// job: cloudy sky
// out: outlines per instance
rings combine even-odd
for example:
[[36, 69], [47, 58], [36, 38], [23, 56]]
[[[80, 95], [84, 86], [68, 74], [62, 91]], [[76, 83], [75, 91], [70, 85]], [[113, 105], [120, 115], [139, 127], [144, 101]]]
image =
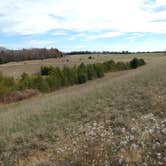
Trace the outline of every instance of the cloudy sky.
[[132, 51], [145, 51], [166, 50], [166, 0], [0, 0], [0, 45], [9, 48], [16, 49], [20, 48], [45, 47], [47, 48], [54, 47], [58, 48], [63, 51], [81, 50], [102, 51], [102, 50], [117, 51], [127, 50]]

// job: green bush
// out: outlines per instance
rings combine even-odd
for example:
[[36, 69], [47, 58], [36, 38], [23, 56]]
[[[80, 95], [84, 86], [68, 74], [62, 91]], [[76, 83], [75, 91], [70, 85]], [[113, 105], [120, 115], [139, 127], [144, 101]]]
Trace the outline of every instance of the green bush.
[[128, 63], [124, 62], [117, 62], [115, 66], [116, 71], [126, 70], [130, 68], [130, 65]]
[[66, 85], [67, 84], [66, 81], [68, 79], [66, 79], [64, 74], [62, 70], [58, 67], [56, 67], [54, 75], [57, 79], [59, 82], [60, 86], [58, 87], [62, 87]]
[[87, 66], [87, 70], [88, 80], [91, 80], [96, 78], [97, 76], [96, 72], [94, 68], [94, 65], [90, 64], [88, 65]]
[[18, 82], [17, 85], [16, 84], [18, 90], [23, 90], [31, 87], [32, 83], [32, 79], [31, 78], [27, 73], [23, 73], [21, 76], [21, 77]]
[[75, 79], [75, 70], [74, 72], [73, 68], [69, 67], [71, 68], [67, 67], [64, 67], [63, 69], [63, 73], [64, 77], [66, 80], [65, 81], [65, 85], [67, 85], [65, 86], [72, 85], [75, 83], [74, 77]]
[[4, 76], [1, 72], [0, 75], [0, 95], [8, 94], [9, 93], [15, 90], [16, 83], [13, 77]]
[[88, 80], [88, 76], [87, 69], [84, 63], [81, 63], [78, 67], [77, 69], [78, 73], [78, 82], [79, 84], [84, 83]]
[[45, 77], [44, 79], [40, 74], [38, 74], [32, 77], [32, 79], [31, 88], [36, 89], [37, 89], [42, 92], [48, 92], [49, 90], [49, 86], [46, 80], [45, 81]]
[[78, 68], [75, 66], [71, 68], [72, 72], [72, 80], [73, 84], [77, 84], [78, 82]]
[[140, 58], [142, 59], [135, 58], [130, 61], [130, 66], [132, 69], [136, 69], [138, 67], [146, 64], [144, 60], [145, 59]]
[[104, 72], [108, 72], [112, 70], [113, 70], [114, 66], [115, 66], [115, 62], [112, 60], [108, 61], [103, 63], [104, 67], [103, 65], [104, 69]]
[[104, 65], [99, 63], [98, 64], [94, 64], [94, 68], [96, 72], [97, 77], [99, 78], [104, 76], [104, 66], [103, 68]]
[[54, 67], [50, 66], [42, 66], [40, 70], [42, 76], [43, 75], [49, 75], [49, 73], [51, 73], [54, 69]]
[[82, 71], [78, 71], [78, 83], [80, 84], [85, 83], [88, 79], [87, 74], [86, 73]]
[[130, 66], [132, 69], [136, 69], [139, 65], [139, 60], [136, 58], [132, 59], [130, 62]]
[[135, 58], [128, 63], [129, 62], [118, 62], [116, 63], [112, 60], [103, 63], [91, 64], [86, 65], [82, 62], [79, 66], [69, 67], [65, 67], [61, 69], [59, 67], [45, 66], [41, 67], [40, 72], [36, 74], [31, 76], [26, 73], [22, 74], [20, 79], [16, 80], [12, 77], [3, 76], [0, 72], [0, 95], [5, 95], [17, 90], [34, 89], [36, 89], [42, 92], [47, 92], [55, 90], [65, 86], [69, 86], [69, 85], [85, 83], [87, 80], [91, 80], [97, 78], [103, 77], [105, 72], [113, 71], [117, 71], [130, 69], [134, 69], [138, 67], [146, 64], [144, 60]]
[[53, 74], [49, 75], [46, 79], [46, 80], [50, 88], [50, 90], [60, 89], [62, 87], [61, 78], [60, 80], [57, 76], [56, 78], [56, 75]]
[[145, 59], [140, 58], [142, 59], [139, 59], [139, 65], [141, 66], [146, 64], [144, 60]]

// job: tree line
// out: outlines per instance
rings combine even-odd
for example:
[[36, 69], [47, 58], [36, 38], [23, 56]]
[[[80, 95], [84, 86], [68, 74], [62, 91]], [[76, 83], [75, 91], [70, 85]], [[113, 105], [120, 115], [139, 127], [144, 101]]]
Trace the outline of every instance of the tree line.
[[151, 53], [166, 53], [166, 51], [143, 51], [133, 52], [122, 50], [124, 51], [78, 51], [64, 52], [64, 55], [71, 55], [86, 54], [136, 54]]
[[6, 63], [9, 62], [14, 61], [19, 62], [17, 61], [32, 60], [41, 59], [54, 58], [63, 57], [63, 53], [59, 51], [60, 50], [54, 48], [50, 49], [41, 48], [43, 49], [33, 48], [35, 49], [31, 49], [15, 50], [1, 50], [0, 53], [0, 64]]
[[133, 52], [125, 51], [119, 51], [121, 52], [115, 51], [73, 51], [64, 53], [66, 55], [70, 55], [85, 54], [130, 54]]
[[87, 64], [81, 63], [80, 65], [71, 67], [66, 67], [66, 66], [62, 68], [50, 66], [45, 66], [41, 67], [40, 72], [36, 73], [37, 74], [30, 75], [26, 73], [23, 73], [20, 78], [16, 80], [12, 77], [8, 77], [1, 74], [0, 75], [0, 97], [10, 94], [11, 92], [22, 91], [26, 90], [27, 89], [33, 89], [37, 90], [41, 92], [50, 92], [59, 89], [63, 87], [70, 86], [76, 84], [80, 84], [84, 83], [89, 80], [93, 80], [94, 79], [103, 77], [106, 72], [112, 72], [124, 70], [134, 69], [140, 66], [145, 65], [145, 61], [142, 59], [133, 58], [130, 62], [115, 62], [112, 60], [107, 61], [102, 63]]

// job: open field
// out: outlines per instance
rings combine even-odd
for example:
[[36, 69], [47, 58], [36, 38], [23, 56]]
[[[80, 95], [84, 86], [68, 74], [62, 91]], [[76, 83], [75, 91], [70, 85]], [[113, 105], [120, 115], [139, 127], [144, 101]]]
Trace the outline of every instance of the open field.
[[[79, 55], [75, 55], [67, 56], [63, 58], [59, 58], [42, 60], [23, 61], [21, 62], [11, 62], [6, 64], [0, 65], [0, 71], [6, 75], [18, 77], [24, 72], [31, 74], [34, 73], [38, 72], [41, 66], [49, 66], [49, 65], [61, 67], [66, 66], [70, 66], [77, 65], [83, 62], [87, 64], [88, 63], [93, 63], [107, 61], [111, 59], [115, 60], [116, 61], [128, 61], [135, 57], [141, 58], [142, 57], [147, 61], [152, 60], [150, 59], [155, 59], [159, 57], [164, 55], [164, 53], [157, 53], [159, 54], [151, 53], [147, 53], [143, 54], [130, 54], [126, 55], [118, 54], [100, 55]], [[88, 59], [89, 56], [92, 56], [92, 59]]]
[[[0, 105], [0, 165], [5, 165], [10, 166], [16, 165], [21, 166], [26, 165], [30, 166], [49, 165], [66, 165], [93, 165], [97, 166], [114, 165], [164, 165], [166, 162], [166, 107], [166, 56], [160, 55], [144, 55], [143, 57], [148, 64], [135, 70], [131, 70], [113, 73], [108, 73], [104, 78], [91, 81], [81, 85], [76, 85], [48, 94], [38, 96], [31, 99], [16, 103], [5, 105]], [[9, 74], [15, 67], [15, 75], [19, 76], [23, 66], [27, 66], [30, 73], [38, 70], [35, 65], [39, 64], [42, 65], [41, 62], [51, 64], [55, 64], [54, 60], [49, 59], [44, 61], [31, 61], [5, 64], [0, 67], [4, 73]], [[86, 64], [94, 60], [88, 60], [88, 56], [70, 56], [69, 61], [70, 65], [80, 63], [80, 57]], [[120, 60], [129, 60], [131, 55], [108, 56], [109, 59]], [[63, 61], [58, 65], [63, 65], [67, 63], [66, 58], [55, 60], [57, 64]], [[102, 57], [104, 62], [107, 57]]]

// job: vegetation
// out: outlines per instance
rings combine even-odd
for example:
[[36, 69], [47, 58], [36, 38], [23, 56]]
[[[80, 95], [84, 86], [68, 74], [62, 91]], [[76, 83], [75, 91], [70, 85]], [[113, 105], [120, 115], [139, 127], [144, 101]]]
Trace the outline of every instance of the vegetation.
[[61, 69], [59, 67], [45, 66], [41, 67], [40, 73], [35, 74], [33, 75], [29, 75], [26, 73], [22, 74], [20, 79], [16, 80], [12, 77], [2, 76], [4, 75], [0, 74], [0, 97], [4, 96], [16, 91], [23, 91], [27, 89], [33, 89], [37, 90], [41, 92], [50, 92], [66, 86], [70, 86], [74, 84], [81, 84], [93, 79], [103, 77], [105, 72], [116, 71], [132, 69], [145, 64], [144, 60], [135, 58], [129, 63], [127, 62], [118, 62], [116, 63], [112, 60], [102, 63], [90, 64], [86, 65], [82, 63], [78, 66], [70, 67], [66, 67], [66, 66]]
[[145, 61], [143, 59], [139, 59], [135, 58], [134, 59], [130, 61], [130, 66], [132, 69], [136, 69], [138, 67], [142, 65], [145, 65]]
[[[17, 96], [18, 92], [18, 91], [23, 92], [28, 89], [33, 89], [42, 92], [50, 92], [61, 88], [66, 86], [70, 86], [76, 84], [81, 84], [94, 79], [103, 77], [105, 72], [116, 71], [132, 69], [145, 64], [144, 60], [135, 58], [129, 62], [118, 62], [116, 63], [112, 60], [102, 63], [90, 64], [86, 65], [82, 62], [79, 66], [69, 67], [63, 67], [61, 70], [59, 67], [45, 66], [41, 67], [40, 73], [38, 73], [33, 75], [29, 75], [26, 73], [21, 74], [21, 78], [16, 80], [12, 77], [5, 76], [1, 74], [0, 75], [0, 102], [8, 100], [10, 101], [11, 100], [7, 98], [13, 98], [13, 97], [10, 96]], [[16, 98], [21, 98], [19, 97], [14, 97], [14, 98], [14, 102]], [[32, 94], [34, 94], [33, 90], [32, 92], [31, 90]], [[23, 98], [25, 97], [20, 97]]]
[[[24, 71], [30, 75], [34, 74], [38, 72], [42, 66], [50, 66], [62, 68], [65, 66], [70, 67], [81, 65], [79, 64], [82, 63], [82, 62], [86, 64], [102, 63], [110, 60], [111, 59], [115, 61], [116, 62], [120, 61], [124, 62], [128, 62], [135, 57], [140, 58], [138, 59], [142, 58], [147, 62], [152, 63], [150, 62], [154, 60], [152, 59], [158, 59], [158, 57], [165, 56], [166, 54], [162, 53], [147, 53], [143, 54], [128, 54], [124, 56], [123, 54], [101, 54], [77, 55], [73, 55], [65, 56], [61, 58], [55, 58], [40, 60], [35, 60], [15, 62], [11, 62], [6, 64], [0, 65], [0, 70], [3, 74], [8, 76], [12, 76], [15, 78], [20, 78], [20, 77]], [[93, 57], [91, 58], [93, 59], [89, 59], [89, 56]]]
[[101, 51], [92, 51], [94, 52], [90, 51], [74, 51], [70, 52], [64, 54], [66, 55], [71, 55], [84, 54], [130, 54], [133, 52], [125, 51], [118, 52], [110, 51], [105, 51], [99, 52]]
[[116, 51], [75, 51], [63, 53], [66, 55], [79, 55], [77, 54], [81, 55], [80, 54], [86, 55], [84, 54], [135, 54], [140, 53], [138, 54], [147, 53], [163, 53], [166, 51], [160, 51], [146, 52], [133, 52], [122, 50], [124, 51], [118, 51], [120, 52]]
[[32, 60], [39, 59], [56, 58], [64, 56], [62, 55], [64, 54], [57, 49], [48, 49], [42, 48], [44, 49], [31, 49], [15, 50], [1, 50], [0, 53], [0, 64], [6, 63], [9, 62], [14, 61], [19, 62], [17, 61]]
[[[129, 70], [126, 72], [108, 73], [105, 77], [87, 83], [80, 86], [75, 86], [60, 90], [58, 93], [53, 93], [45, 95], [41, 95], [35, 98], [21, 102], [8, 105], [1, 105], [0, 108], [0, 161], [1, 165], [13, 166], [14, 165], [73, 165], [87, 166], [124, 165], [165, 165], [166, 161], [165, 155], [166, 153], [165, 143], [166, 137], [166, 103], [165, 105], [166, 97], [166, 76], [166, 57], [162, 56], [155, 59], [151, 57], [147, 60], [148, 64], [142, 68], [135, 70]], [[49, 76], [42, 76], [46, 78]]]

